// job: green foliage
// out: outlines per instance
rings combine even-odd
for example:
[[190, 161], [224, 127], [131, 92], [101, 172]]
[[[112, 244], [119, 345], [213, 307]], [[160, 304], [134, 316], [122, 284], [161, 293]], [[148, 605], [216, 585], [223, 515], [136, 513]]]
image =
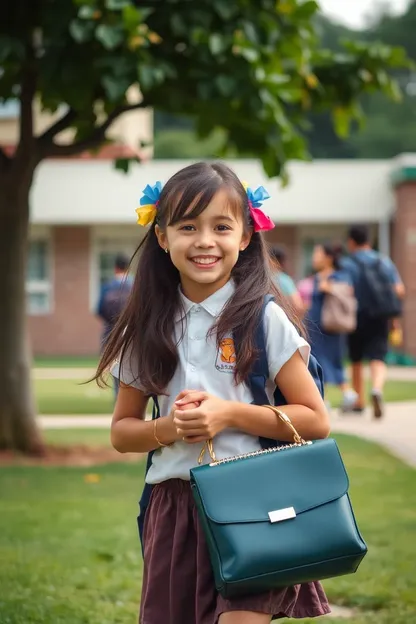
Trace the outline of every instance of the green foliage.
[[[316, 157], [340, 157], [389, 158], [406, 151], [416, 151], [416, 82], [413, 68], [405, 69], [402, 65], [402, 51], [398, 50], [390, 59], [394, 68], [391, 79], [383, 89], [390, 97], [385, 99], [379, 92], [360, 97], [355, 109], [357, 118], [349, 135], [347, 131], [351, 121], [351, 111], [334, 111], [333, 117], [335, 117], [340, 133], [346, 140], [340, 141], [328, 121], [328, 114], [311, 117], [312, 130], [307, 134], [312, 154]], [[323, 18], [318, 19], [317, 28], [322, 45], [329, 48], [334, 54], [341, 50], [341, 41], [347, 39], [354, 41], [353, 49], [359, 50], [370, 43], [379, 60], [388, 53], [385, 46], [401, 46], [411, 60], [416, 61], [416, 40], [414, 34], [416, 30], [416, 2], [412, 1], [403, 15], [397, 16], [382, 12], [373, 18], [371, 27], [361, 31], [352, 30]], [[364, 72], [361, 77], [371, 82], [371, 77]], [[381, 82], [385, 80], [385, 76], [380, 76]], [[363, 40], [364, 44], [356, 43]]]
[[[76, 129], [80, 149], [85, 149], [89, 136], [95, 145], [103, 140], [106, 127], [101, 127], [106, 115], [112, 119], [128, 105], [127, 92], [131, 86], [140, 85], [144, 104], [168, 113], [188, 115], [194, 118], [199, 135], [206, 138], [220, 123], [224, 130], [221, 150], [230, 149], [241, 155], [254, 154], [261, 158], [268, 175], [283, 174], [286, 160], [308, 158], [304, 134], [305, 117], [309, 111], [333, 110], [338, 131], [343, 135], [359, 114], [356, 104], [358, 95], [381, 90], [390, 97], [398, 91], [391, 81], [389, 70], [407, 65], [405, 56], [398, 50], [376, 45], [344, 44], [336, 54], [320, 49], [314, 21], [318, 3], [312, 0], [201, 0], [197, 3], [189, 2], [185, 10], [182, 2], [166, 1], [162, 9], [153, 1], [146, 7], [132, 0], [61, 0], [58, 4], [47, 1], [6, 0], [7, 22], [0, 25], [0, 56], [3, 72], [0, 76], [0, 102], [18, 95], [25, 72], [34, 70], [37, 94], [44, 108], [55, 112], [64, 103], [71, 112], [70, 125]], [[42, 140], [42, 157], [59, 151], [49, 137]], [[34, 29], [40, 34], [31, 51]]]
[[166, 130], [157, 134], [154, 141], [154, 158], [159, 159], [193, 159], [218, 158], [221, 154], [224, 143], [224, 132], [219, 130], [215, 131], [204, 139], [198, 139], [194, 131], [188, 130], [172, 129], [174, 130]]

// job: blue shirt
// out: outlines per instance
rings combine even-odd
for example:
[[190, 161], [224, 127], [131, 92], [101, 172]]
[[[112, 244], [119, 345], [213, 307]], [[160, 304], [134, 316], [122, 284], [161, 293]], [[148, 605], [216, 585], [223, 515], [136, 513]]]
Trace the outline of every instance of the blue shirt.
[[342, 259], [342, 269], [349, 274], [353, 285], [358, 304], [358, 310], [366, 308], [366, 296], [367, 290], [364, 282], [361, 278], [361, 271], [360, 266], [351, 258], [356, 257], [362, 263], [372, 264], [381, 259], [386, 271], [387, 276], [392, 285], [400, 283], [401, 279], [397, 269], [395, 265], [389, 257], [383, 256], [373, 249], [362, 249], [351, 255], [353, 256]]
[[296, 286], [292, 278], [287, 274], [283, 272], [276, 273], [276, 282], [279, 289], [283, 295], [288, 297], [291, 296], [297, 292]]
[[113, 294], [115, 298], [120, 300], [120, 307], [123, 307], [123, 304], [131, 289], [133, 283], [130, 277], [122, 275], [115, 277], [110, 281], [102, 286], [97, 311], [97, 315], [101, 317], [104, 323], [104, 327], [102, 339], [103, 343], [105, 342], [111, 331], [117, 319], [111, 321], [105, 317], [104, 311], [106, 295]]

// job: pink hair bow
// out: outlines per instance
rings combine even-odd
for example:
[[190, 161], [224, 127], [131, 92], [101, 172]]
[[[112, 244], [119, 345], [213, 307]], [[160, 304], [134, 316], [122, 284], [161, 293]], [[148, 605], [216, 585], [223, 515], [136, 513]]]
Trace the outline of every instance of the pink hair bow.
[[255, 232], [266, 231], [273, 229], [275, 225], [271, 218], [262, 211], [261, 207], [263, 201], [271, 197], [265, 188], [261, 186], [254, 190], [247, 186], [244, 182], [243, 185], [247, 194], [250, 214], [253, 222], [253, 227]]

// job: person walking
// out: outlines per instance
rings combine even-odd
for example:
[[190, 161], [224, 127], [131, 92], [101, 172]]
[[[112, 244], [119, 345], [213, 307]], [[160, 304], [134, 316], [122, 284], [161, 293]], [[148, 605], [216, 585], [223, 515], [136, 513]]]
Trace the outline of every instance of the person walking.
[[[111, 431], [112, 445], [121, 452], [149, 453], [154, 450], [145, 481], [153, 487], [143, 530], [144, 570], [139, 622], [157, 624], [267, 624], [275, 617], [307, 618], [327, 614], [330, 608], [320, 582], [305, 583], [226, 599], [216, 590], [207, 544], [191, 491], [190, 470], [198, 465], [205, 442], [213, 439], [218, 459], [261, 450], [261, 437], [290, 441], [292, 433], [267, 407], [253, 404], [253, 394], [245, 382], [257, 356], [253, 339], [262, 315], [265, 296], [273, 293], [280, 305], [271, 300], [263, 314], [269, 372], [267, 386], [272, 393], [277, 384], [288, 403], [282, 408], [304, 439], [325, 438], [329, 432], [329, 418], [322, 397], [308, 369], [309, 347], [285, 312], [286, 303], [275, 286], [262, 233], [274, 226], [260, 208], [262, 202], [249, 199], [257, 192], [245, 187], [238, 178], [224, 163], [195, 163], [177, 172], [161, 189], [161, 184], [147, 185], [138, 211], [139, 225], [150, 225], [142, 247], [131, 300], [110, 338], [97, 371], [99, 381], [116, 358], [112, 373], [120, 379], [120, 390], [114, 412]], [[152, 421], [145, 419], [149, 396], [156, 396], [161, 416]], [[236, 335], [241, 337], [238, 350], [233, 340]]]
[[312, 302], [312, 298], [314, 287], [315, 275], [313, 270], [309, 270], [304, 278], [298, 281], [297, 286], [297, 290], [302, 301], [303, 309], [304, 314], [306, 314], [310, 307]]
[[386, 379], [387, 368], [385, 362], [388, 351], [388, 343], [390, 324], [401, 315], [401, 303], [405, 295], [405, 288], [397, 269], [391, 259], [378, 253], [371, 247], [368, 227], [362, 225], [355, 225], [350, 228], [348, 235], [347, 246], [350, 255], [342, 261], [343, 270], [350, 274], [358, 304], [357, 330], [349, 335], [348, 342], [349, 357], [352, 364], [352, 385], [357, 394], [357, 401], [352, 411], [361, 413], [365, 406], [365, 393], [363, 363], [366, 359], [370, 362], [371, 396], [374, 418], [381, 418], [383, 414], [383, 391]]
[[335, 283], [340, 283], [349, 285], [351, 289], [351, 297], [353, 293], [352, 283], [347, 273], [341, 269], [341, 259], [343, 251], [341, 246], [328, 243], [316, 245], [313, 252], [312, 262], [315, 275], [310, 306], [306, 318], [306, 323], [313, 353], [323, 368], [324, 378], [326, 384], [338, 386], [343, 394], [343, 398], [340, 411], [348, 411], [357, 403], [358, 395], [350, 387], [346, 380], [344, 368], [344, 359], [346, 347], [344, 334], [325, 331], [322, 321], [323, 308], [326, 297], [331, 293]]
[[299, 316], [303, 316], [304, 308], [303, 302], [299, 294], [295, 283], [286, 270], [286, 265], [287, 257], [285, 251], [280, 247], [276, 246], [271, 249], [271, 255], [272, 259], [277, 265], [277, 270], [275, 277], [276, 284], [283, 296], [289, 300], [295, 311]]
[[[130, 261], [128, 257], [122, 254], [116, 255], [114, 266], [114, 278], [104, 284], [101, 290], [97, 311], [97, 314], [103, 322], [103, 329], [101, 339], [101, 349], [102, 351], [120, 315], [126, 304], [132, 288], [132, 282], [129, 278], [128, 272]], [[117, 398], [119, 386], [118, 380], [114, 377], [114, 393]]]

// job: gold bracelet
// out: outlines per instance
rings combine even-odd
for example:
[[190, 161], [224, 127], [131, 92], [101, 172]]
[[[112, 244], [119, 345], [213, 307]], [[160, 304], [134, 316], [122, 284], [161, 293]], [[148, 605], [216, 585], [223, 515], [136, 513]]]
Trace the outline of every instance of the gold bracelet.
[[168, 447], [172, 445], [170, 444], [165, 444], [159, 440], [159, 439], [157, 436], [157, 420], [159, 419], [156, 419], [152, 422], [154, 422], [154, 430], [153, 428], [154, 437], [160, 448], [161, 447]]

